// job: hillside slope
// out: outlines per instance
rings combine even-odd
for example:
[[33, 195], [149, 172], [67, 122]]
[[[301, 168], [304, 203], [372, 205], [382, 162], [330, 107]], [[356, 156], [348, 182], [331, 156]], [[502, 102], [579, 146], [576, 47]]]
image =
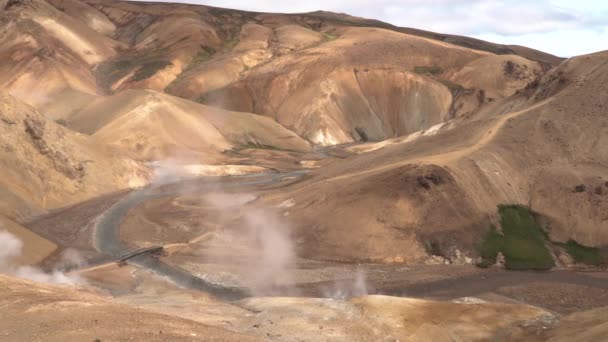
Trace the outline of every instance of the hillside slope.
[[221, 328], [213, 327], [185, 319], [154, 313], [115, 303], [110, 298], [86, 290], [46, 285], [0, 275], [0, 299], [4, 304], [4, 308], [0, 314], [0, 327], [5, 338], [16, 341], [36, 340], [43, 336], [46, 341], [80, 341], [137, 339], [151, 341], [190, 341], [201, 338], [210, 341], [265, 341], [257, 338], [231, 332]]
[[263, 146], [303, 152], [310, 151], [310, 145], [300, 137], [268, 118], [246, 113], [231, 112], [202, 105], [164, 94], [148, 90], [128, 90], [117, 95], [98, 98], [66, 119], [68, 126], [76, 131], [91, 135], [97, 140], [108, 144], [112, 144], [128, 149], [143, 160], [150, 161], [181, 157], [187, 157], [203, 162], [211, 162], [222, 159], [221, 155], [224, 151], [245, 146]]
[[39, 211], [78, 202], [104, 193], [147, 184], [149, 173], [148, 169], [130, 158], [119, 150], [99, 144], [87, 136], [73, 132], [49, 120], [32, 108], [20, 102], [10, 95], [2, 94], [0, 98], [0, 169], [1, 176], [0, 185], [3, 195], [3, 214], [11, 218], [20, 218]]
[[[560, 59], [531, 49], [508, 47], [463, 37], [450, 36], [397, 27], [376, 21], [323, 12], [290, 15], [254, 13], [191, 5], [137, 3], [116, 1], [30, 0], [9, 2], [2, 19], [6, 24], [0, 36], [3, 43], [0, 54], [14, 61], [6, 65], [0, 84], [19, 99], [36, 107], [55, 120], [63, 120], [76, 113], [100, 95], [118, 94], [129, 89], [155, 90], [217, 107], [272, 117], [280, 124], [314, 144], [327, 145], [392, 138], [428, 128], [456, 117], [473, 115], [492, 102], [512, 94], [541, 75]], [[483, 68], [483, 78], [470, 71]]]
[[605, 112], [608, 78], [607, 51], [568, 60], [548, 74], [533, 87], [502, 104], [502, 108], [485, 118], [444, 128], [430, 135], [419, 135], [358, 156], [334, 163], [314, 172], [310, 178], [290, 191], [269, 196], [266, 200], [277, 204], [289, 200], [296, 204], [290, 209], [290, 218], [299, 224], [298, 235], [302, 252], [311, 257], [343, 260], [358, 259], [363, 260], [420, 262], [432, 251], [427, 247], [432, 245], [435, 252], [452, 258], [458, 254], [457, 249], [473, 257], [477, 255], [479, 243], [492, 224], [498, 224], [497, 204], [519, 204], [527, 206], [539, 216], [551, 240], [563, 242], [572, 239], [585, 245], [600, 247], [608, 245], [608, 221], [607, 154], [608, 118]]

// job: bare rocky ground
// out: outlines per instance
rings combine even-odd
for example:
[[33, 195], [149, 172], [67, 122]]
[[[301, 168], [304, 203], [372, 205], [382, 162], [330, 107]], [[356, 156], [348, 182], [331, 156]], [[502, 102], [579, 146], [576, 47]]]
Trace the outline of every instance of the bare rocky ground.
[[[164, 262], [219, 286], [242, 288], [250, 297], [238, 300], [228, 300], [176, 285], [169, 279], [157, 276], [135, 265], [119, 266], [95, 252], [92, 235], [98, 218], [128, 194], [124, 192], [106, 196], [35, 218], [27, 226], [49, 236], [61, 246], [80, 249], [93, 266], [76, 272], [88, 281], [91, 291], [113, 305], [127, 305], [124, 310], [140, 309], [132, 317], [160, 314], [203, 324], [232, 332], [274, 341], [335, 341], [350, 340], [373, 341], [383, 338], [412, 341], [427, 340], [510, 338], [542, 338], [546, 332], [557, 328], [566, 315], [607, 306], [608, 286], [603, 272], [581, 273], [566, 271], [540, 272], [509, 272], [498, 269], [482, 269], [469, 265], [407, 265], [386, 263], [346, 262], [295, 257], [288, 263], [276, 265], [252, 262], [260, 257], [246, 237], [247, 216], [252, 212], [262, 213], [264, 222], [276, 225], [289, 224], [295, 206], [290, 201], [273, 208], [258, 199], [302, 183], [304, 176], [263, 185], [238, 185], [241, 179], [203, 178], [158, 186], [158, 193], [173, 193], [146, 201], [129, 210], [120, 225], [120, 238], [133, 248], [160, 245], [165, 246], [165, 255], [159, 257]], [[113, 340], [113, 336], [140, 336], [130, 331], [122, 331], [110, 336], [102, 323], [97, 330], [104, 340]], [[278, 271], [263, 275], [269, 279], [258, 279], [257, 274], [272, 266], [280, 267]], [[413, 317], [410, 312], [426, 313], [435, 317], [422, 324], [424, 315]], [[21, 332], [19, 325], [9, 325], [14, 338]], [[147, 333], [146, 338], [161, 338], [160, 334]], [[58, 252], [45, 261], [50, 266]], [[99, 317], [105, 317], [104, 309], [100, 309]], [[65, 320], [54, 323], [69, 326]], [[298, 249], [297, 238], [291, 246]], [[45, 333], [34, 329], [33, 334]]]
[[[279, 286], [260, 286], [254, 274], [269, 265], [248, 263], [258, 256], [241, 239], [230, 239], [238, 229], [232, 224], [248, 206], [240, 201], [248, 202], [260, 194], [258, 185], [232, 189], [220, 186], [214, 181], [214, 192], [188, 193], [206, 183], [194, 180], [182, 184], [166, 185], [164, 190], [181, 186], [183, 195], [162, 197], [133, 208], [121, 225], [121, 237], [135, 246], [149, 246], [165, 241], [166, 253], [160, 260], [221, 286], [246, 288], [256, 297], [234, 301], [227, 301], [190, 289], [179, 287], [142, 269], [132, 266], [103, 265], [86, 270], [81, 273], [91, 284], [108, 292], [119, 302], [154, 312], [183, 318], [233, 331], [276, 341], [332, 341], [351, 340], [374, 341], [382, 336], [405, 340], [447, 340], [451, 338], [473, 339], [502, 338], [541, 338], [546, 331], [554, 329], [565, 315], [605, 306], [604, 299], [608, 290], [602, 273], [578, 273], [565, 271], [543, 272], [509, 272], [497, 269], [483, 270], [470, 265], [441, 265], [425, 266], [335, 262], [296, 258], [277, 273], [268, 275], [279, 280]], [[404, 315], [412, 311], [419, 312], [426, 310], [436, 318], [420, 326], [422, 318]], [[390, 328], [393, 309], [406, 321], [404, 328]], [[298, 183], [287, 179], [285, 184], [274, 184], [261, 191], [272, 191]], [[219, 192], [229, 204], [209, 203]], [[499, 321], [487, 323], [493, 309], [501, 313]], [[538, 308], [535, 314], [528, 315], [528, 304]], [[375, 294], [391, 295], [400, 297], [368, 297]], [[365, 317], [377, 311], [374, 322]], [[510, 317], [510, 307], [518, 314]], [[238, 208], [232, 207], [232, 200], [239, 204]], [[281, 219], [288, 218], [279, 211]]]

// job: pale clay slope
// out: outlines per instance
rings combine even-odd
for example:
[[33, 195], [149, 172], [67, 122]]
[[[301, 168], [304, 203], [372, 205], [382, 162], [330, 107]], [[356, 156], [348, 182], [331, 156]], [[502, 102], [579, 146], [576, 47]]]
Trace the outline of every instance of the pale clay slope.
[[[69, 130], [45, 118], [34, 109], [7, 95], [0, 95], [0, 132], [1, 156], [0, 160], [2, 176], [0, 185], [9, 192], [25, 200], [36, 208], [43, 209], [53, 208], [79, 202], [109, 192], [132, 187], [138, 187], [147, 184], [149, 177], [149, 170], [116, 149], [100, 144], [89, 137]], [[2, 213], [14, 217], [22, 217], [18, 207], [16, 211]]]
[[[74, 1], [53, 1], [65, 14], [38, 0], [46, 13], [60, 13], [44, 20], [54, 20], [47, 28], [50, 36], [60, 35], [69, 56], [84, 61], [83, 72], [94, 62], [98, 71], [107, 63], [121, 69], [119, 62], [135, 63], [118, 79], [104, 71], [97, 75], [113, 91], [137, 88], [164, 90], [176, 95], [234, 109], [275, 117], [277, 121], [310, 141], [325, 145], [371, 139], [385, 139], [418, 131], [446, 121], [452, 100], [449, 88], [433, 77], [413, 74], [416, 68], [441, 68], [440, 79], [450, 78], [474, 60], [493, 54], [461, 47], [434, 40], [377, 28], [326, 27], [331, 33], [316, 32], [299, 25], [291, 18], [259, 17], [263, 25], [248, 23], [241, 27], [236, 46], [230, 47], [231, 41], [222, 42], [218, 19], [189, 9], [177, 11], [175, 16], [162, 5], [145, 7], [129, 4], [87, 7]], [[31, 79], [15, 89], [14, 93], [27, 102], [39, 106], [52, 104], [46, 114], [63, 119], [91, 99], [91, 95], [101, 92], [88, 76], [72, 77], [69, 71], [61, 71], [59, 75], [47, 76], [43, 90]], [[127, 40], [127, 32], [115, 28], [116, 42], [98, 33], [102, 15], [111, 19], [116, 27], [124, 25], [133, 31], [138, 20], [137, 11], [144, 11], [159, 18], [152, 21], [141, 20], [149, 25]], [[476, 95], [457, 99], [453, 115], [478, 110]], [[109, 50], [90, 50], [91, 46], [122, 48], [128, 43], [133, 44], [130, 54], [117, 57]], [[494, 93], [495, 82], [471, 82], [470, 76], [461, 76], [474, 87], [483, 87], [488, 94]], [[62, 79], [86, 79], [87, 89], [59, 83]], [[79, 6], [85, 9], [87, 19], [73, 20], [68, 16]], [[211, 56], [202, 56], [201, 46], [217, 51]], [[505, 58], [501, 57], [493, 64], [500, 73]], [[153, 72], [146, 79], [134, 78], [149, 69]], [[91, 25], [92, 29], [77, 29], [84, 23]], [[536, 64], [518, 56], [520, 63]], [[21, 89], [36, 89], [29, 95]], [[30, 98], [40, 92], [40, 101]], [[26, 10], [28, 16], [38, 12]], [[215, 90], [221, 91], [219, 95], [209, 93]], [[158, 70], [154, 70], [156, 63], [161, 63]], [[527, 75], [518, 84], [528, 80]], [[45, 89], [55, 83], [54, 89]], [[27, 69], [15, 73], [28, 73]], [[68, 89], [70, 96], [63, 96]], [[225, 25], [237, 25], [228, 21]]]
[[309, 144], [295, 134], [268, 118], [247, 113], [231, 112], [194, 103], [168, 95], [151, 91], [130, 90], [111, 97], [100, 98], [67, 119], [70, 127], [78, 131], [91, 135], [96, 139], [108, 144], [112, 144], [128, 149], [140, 158], [151, 161], [182, 157], [207, 162], [220, 158], [223, 151], [250, 145], [269, 146], [279, 149], [307, 152], [311, 149]]
[[[223, 341], [295, 341], [299, 339], [320, 341], [375, 340], [389, 336], [404, 341], [488, 340], [503, 328], [517, 330], [517, 323], [534, 321], [550, 315], [546, 311], [526, 305], [483, 303], [469, 304], [374, 296], [366, 296], [346, 301], [308, 298], [253, 298], [235, 302], [236, 307], [200, 297], [191, 298], [191, 308], [202, 313], [194, 316], [186, 310], [161, 308], [162, 302], [144, 298], [128, 297], [120, 301], [134, 304], [142, 302], [148, 311], [117, 303], [113, 299], [85, 290], [39, 284], [0, 275], [0, 286], [9, 291], [0, 291], [0, 299], [6, 304], [0, 316], [0, 327], [6, 339], [13, 340], [31, 340], [43, 336], [51, 341], [113, 340], [128, 337], [154, 341], [199, 339]], [[215, 316], [224, 315], [234, 323], [227, 326]], [[188, 319], [151, 312], [170, 312]], [[183, 301], [175, 300], [175, 305], [183, 305]], [[164, 293], [170, 298], [179, 294]]]
[[[488, 102], [505, 97], [524, 87], [541, 73], [539, 64], [518, 56], [498, 56], [427, 39], [374, 28], [342, 28], [332, 32], [333, 36], [304, 51], [278, 56], [268, 63], [252, 70], [239, 81], [220, 91], [205, 98], [205, 102], [234, 109], [272, 116], [280, 123], [317, 144], [328, 145], [365, 140], [381, 140], [430, 128], [455, 116], [474, 113]], [[485, 68], [483, 74], [470, 75], [470, 69], [479, 65]], [[172, 93], [191, 98], [197, 98], [194, 94], [183, 93], [178, 89], [169, 89]], [[438, 69], [439, 75], [432, 76], [425, 71]], [[469, 90], [463, 93], [457, 91], [459, 86]], [[513, 66], [505, 71], [507, 63]]]
[[[17, 97], [39, 108], [55, 119], [64, 119], [94, 97], [107, 91], [121, 91], [132, 88], [166, 91], [179, 96], [242, 111], [272, 116], [280, 123], [310, 141], [325, 145], [371, 139], [376, 140], [394, 137], [425, 129], [449, 119], [448, 112], [452, 115], [474, 112], [484, 103], [476, 103], [477, 94], [456, 99], [454, 108], [449, 108], [452, 101], [450, 85], [441, 80], [463, 81], [474, 90], [485, 91], [489, 98], [497, 86], [500, 93], [510, 92], [530, 79], [539, 64], [516, 56], [515, 62], [529, 68], [529, 75], [517, 75], [519, 82], [504, 89], [499, 74], [493, 80], [473, 80], [466, 74], [467, 66], [477, 59], [495, 56], [488, 52], [465, 48], [440, 41], [380, 28], [353, 27], [324, 23], [322, 18], [272, 15], [249, 15], [234, 16], [214, 13], [207, 8], [121, 3], [80, 3], [73, 0], [53, 0], [56, 9], [43, 0], [35, 0], [11, 7], [11, 23], [28, 26], [28, 17], [43, 24], [43, 34], [33, 32], [32, 54], [17, 57], [24, 62], [35, 61], [5, 74], [21, 75], [19, 80], [10, 80], [5, 83]], [[50, 66], [46, 58], [38, 58], [34, 52], [41, 45], [50, 53], [62, 56], [61, 61]], [[413, 75], [416, 68], [437, 68], [442, 72], [436, 77]], [[500, 74], [502, 63], [510, 58], [499, 56], [490, 68]], [[17, 40], [30, 36], [8, 37], [4, 45], [10, 48]], [[76, 12], [85, 13], [80, 18], [70, 18]], [[34, 78], [43, 71], [50, 74]], [[315, 31], [303, 25], [320, 29]]]
[[87, 290], [41, 284], [0, 275], [0, 298], [4, 305], [0, 317], [0, 328], [3, 340], [14, 341], [29, 341], [43, 339], [47, 341], [91, 341], [98, 339], [105, 341], [121, 340], [126, 337], [137, 340], [156, 341], [188, 341], [204, 339], [208, 341], [265, 341], [265, 339], [251, 337], [184, 319], [150, 312], [119, 304], [114, 303], [110, 297], [106, 297]]
[[[34, 5], [23, 10], [10, 9], [0, 14], [3, 24], [0, 30], [0, 54], [7, 57], [13, 63], [3, 63], [0, 84], [3, 90], [12, 94], [27, 103], [41, 108], [58, 99], [67, 91], [71, 94], [70, 99], [74, 100], [96, 94], [98, 89], [91, 69], [98, 63], [115, 55], [115, 50], [120, 44], [100, 34], [85, 24], [60, 11], [44, 1], [36, 1]], [[54, 115], [60, 115], [61, 109]], [[71, 107], [67, 103], [65, 109]]]
[[[117, 340], [126, 337], [156, 341], [189, 341], [203, 338], [210, 341], [345, 341], [372, 341], [389, 338], [405, 341], [483, 341], [501, 338], [517, 341], [571, 341], [574, 337], [578, 341], [596, 341], [606, 334], [605, 309], [597, 309], [558, 318], [544, 310], [523, 304], [490, 303], [472, 298], [455, 302], [438, 302], [426, 300], [380, 296], [366, 296], [345, 300], [306, 298], [249, 298], [230, 304], [220, 302], [207, 296], [184, 291], [153, 289], [134, 295], [128, 295], [115, 299], [86, 288], [75, 288], [46, 285], [0, 275], [0, 298], [5, 305], [0, 315], [0, 327], [3, 338], [12, 341], [32, 340], [42, 337], [48, 341]], [[120, 275], [110, 272], [114, 279]]]

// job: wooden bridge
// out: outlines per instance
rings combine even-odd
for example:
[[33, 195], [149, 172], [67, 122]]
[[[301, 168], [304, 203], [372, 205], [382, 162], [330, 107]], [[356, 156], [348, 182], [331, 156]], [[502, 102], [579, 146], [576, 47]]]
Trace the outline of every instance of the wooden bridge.
[[120, 264], [124, 264], [130, 259], [143, 254], [148, 254], [157, 255], [161, 254], [163, 250], [163, 246], [155, 246], [151, 247], [141, 248], [123, 255], [119, 258], [116, 262]]

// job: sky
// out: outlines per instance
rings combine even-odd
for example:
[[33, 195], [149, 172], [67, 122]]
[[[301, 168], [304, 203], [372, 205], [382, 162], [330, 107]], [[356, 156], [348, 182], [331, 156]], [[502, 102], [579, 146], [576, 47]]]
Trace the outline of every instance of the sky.
[[167, 2], [180, 2], [264, 12], [293, 13], [321, 10], [337, 12], [384, 21], [399, 26], [418, 28], [436, 32], [469, 36], [497, 43], [523, 45], [564, 57], [568, 57], [600, 51], [608, 49], [608, 0], [367, 0], [219, 0], [161, 0]]

